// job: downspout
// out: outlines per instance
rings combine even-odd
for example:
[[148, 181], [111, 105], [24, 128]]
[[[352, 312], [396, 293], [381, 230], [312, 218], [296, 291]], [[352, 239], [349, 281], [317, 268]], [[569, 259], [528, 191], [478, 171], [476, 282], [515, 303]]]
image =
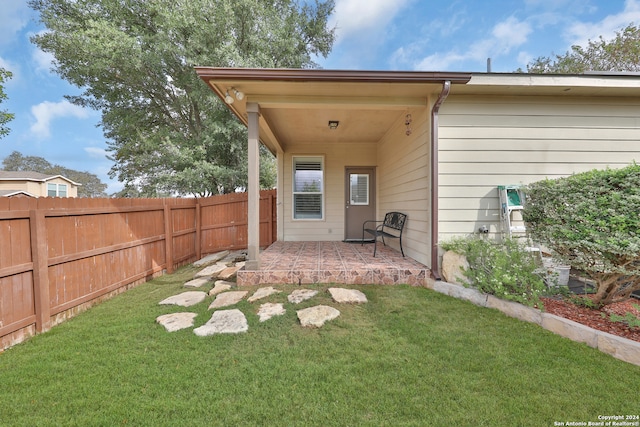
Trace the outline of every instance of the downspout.
[[439, 163], [438, 152], [438, 121], [439, 109], [448, 96], [451, 88], [451, 81], [448, 80], [443, 82], [443, 87], [441, 92], [431, 111], [431, 274], [435, 280], [441, 280], [439, 272], [438, 239], [439, 229], [438, 227], [439, 217], [438, 213], [439, 209], [438, 203], [439, 197], [438, 191], [439, 183], [439, 172], [438, 167]]

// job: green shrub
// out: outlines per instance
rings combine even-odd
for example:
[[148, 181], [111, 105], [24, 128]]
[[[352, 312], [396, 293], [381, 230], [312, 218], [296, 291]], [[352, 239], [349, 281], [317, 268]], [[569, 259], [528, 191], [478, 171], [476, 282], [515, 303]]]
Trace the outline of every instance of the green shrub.
[[534, 255], [520, 242], [514, 239], [507, 239], [501, 242], [494, 241], [482, 238], [457, 238], [440, 245], [446, 250], [450, 250], [465, 256], [470, 266], [463, 272], [473, 287], [484, 293], [490, 294], [502, 299], [518, 302], [527, 305], [541, 307], [540, 297], [549, 292], [542, 276], [541, 270]]
[[541, 181], [528, 185], [525, 190], [527, 198], [523, 215], [531, 238], [552, 250], [557, 258], [579, 270], [596, 282], [597, 290], [592, 300], [599, 306], [627, 299], [633, 291], [640, 289], [640, 167], [634, 163], [626, 168], [618, 169], [595, 170], [558, 179]]

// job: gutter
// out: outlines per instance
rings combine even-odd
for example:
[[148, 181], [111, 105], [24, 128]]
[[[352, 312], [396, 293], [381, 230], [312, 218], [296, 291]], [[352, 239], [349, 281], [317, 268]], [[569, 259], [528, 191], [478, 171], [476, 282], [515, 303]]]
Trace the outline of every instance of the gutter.
[[438, 98], [431, 111], [431, 274], [435, 280], [441, 280], [439, 272], [438, 239], [439, 230], [438, 226], [439, 220], [439, 214], [438, 216], [439, 207], [438, 203], [439, 197], [438, 191], [439, 183], [438, 179], [439, 175], [438, 140], [438, 126], [439, 109], [449, 95], [451, 87], [451, 80], [444, 81], [442, 90]]

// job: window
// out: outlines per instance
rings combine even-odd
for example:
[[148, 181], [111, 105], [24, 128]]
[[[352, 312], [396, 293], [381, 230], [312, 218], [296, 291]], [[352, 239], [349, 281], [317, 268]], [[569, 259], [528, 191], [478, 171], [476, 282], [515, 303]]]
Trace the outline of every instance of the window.
[[356, 174], [350, 174], [350, 205], [369, 205], [369, 174]]
[[47, 186], [47, 196], [50, 197], [67, 197], [67, 184], [62, 184], [48, 183]]
[[293, 219], [323, 219], [323, 157], [293, 157]]

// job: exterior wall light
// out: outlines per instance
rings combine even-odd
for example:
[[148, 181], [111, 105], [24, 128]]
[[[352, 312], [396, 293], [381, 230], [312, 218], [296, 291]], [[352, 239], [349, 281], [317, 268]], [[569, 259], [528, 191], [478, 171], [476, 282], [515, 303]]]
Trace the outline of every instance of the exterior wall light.
[[339, 121], [332, 120], [328, 122], [328, 125], [329, 129], [334, 130], [339, 126]]
[[240, 101], [244, 98], [244, 93], [232, 87], [226, 91], [225, 96], [225, 101], [227, 104], [231, 104], [234, 102], [234, 98], [230, 95], [229, 91], [230, 91], [234, 94], [236, 99]]

